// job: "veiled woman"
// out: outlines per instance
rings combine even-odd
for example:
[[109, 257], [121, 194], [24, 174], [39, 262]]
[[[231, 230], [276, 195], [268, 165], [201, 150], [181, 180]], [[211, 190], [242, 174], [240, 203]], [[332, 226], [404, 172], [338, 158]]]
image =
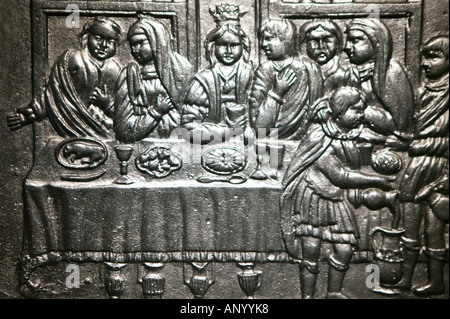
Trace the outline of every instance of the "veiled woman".
[[387, 26], [378, 19], [355, 19], [350, 21], [347, 27], [347, 40], [345, 50], [353, 67], [354, 76], [358, 77], [362, 90], [367, 97], [368, 107], [365, 112], [366, 124], [374, 131], [384, 137], [397, 131], [406, 132], [411, 131], [414, 112], [414, 95], [412, 86], [404, 69], [397, 61], [392, 58], [393, 48], [393, 41], [391, 33]]
[[148, 18], [142, 18], [130, 27], [128, 34], [128, 40], [130, 44], [132, 54], [137, 63], [132, 62], [121, 74], [117, 82], [114, 121], [114, 128], [117, 140], [124, 143], [132, 143], [148, 137], [169, 137], [172, 130], [179, 126], [180, 115], [178, 111], [183, 102], [184, 96], [193, 75], [193, 68], [187, 60], [173, 50], [170, 33], [162, 23]]

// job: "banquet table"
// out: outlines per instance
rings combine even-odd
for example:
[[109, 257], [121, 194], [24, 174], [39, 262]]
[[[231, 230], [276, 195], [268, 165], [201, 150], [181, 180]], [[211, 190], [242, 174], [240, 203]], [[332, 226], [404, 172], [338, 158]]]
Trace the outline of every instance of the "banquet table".
[[[181, 262], [193, 265], [192, 278], [198, 275], [205, 276], [209, 262], [237, 262], [249, 278], [259, 278], [259, 274], [253, 271], [255, 264], [263, 262], [300, 262], [286, 253], [283, 241], [279, 203], [282, 176], [297, 146], [296, 142], [285, 142], [281, 168], [270, 168], [268, 154], [263, 161], [263, 170], [269, 175], [269, 179], [259, 180], [249, 178], [256, 166], [255, 147], [245, 147], [239, 139], [216, 145], [193, 145], [180, 138], [171, 140], [146, 139], [133, 145], [133, 152], [128, 163], [128, 176], [134, 183], [127, 185], [115, 184], [120, 170], [114, 147], [118, 144], [115, 140], [100, 141], [106, 150], [104, 163], [95, 168], [79, 169], [63, 166], [58, 160], [58, 151], [67, 140], [57, 137], [36, 140], [34, 164], [24, 183], [24, 241], [22, 259], [25, 280], [38, 267], [56, 261], [106, 263], [113, 274], [129, 263], [143, 263], [149, 270], [160, 269], [167, 262]], [[245, 182], [238, 184], [223, 182], [200, 183], [197, 179], [202, 176], [218, 178], [204, 167], [201, 157], [210, 149], [234, 149], [244, 155], [246, 160], [245, 168], [237, 174], [245, 176]], [[182, 167], [163, 178], [156, 178], [137, 169], [136, 158], [145, 151], [157, 147], [165, 147], [182, 159]], [[256, 291], [258, 284], [249, 290], [250, 295]], [[185, 279], [187, 285], [193, 280]]]

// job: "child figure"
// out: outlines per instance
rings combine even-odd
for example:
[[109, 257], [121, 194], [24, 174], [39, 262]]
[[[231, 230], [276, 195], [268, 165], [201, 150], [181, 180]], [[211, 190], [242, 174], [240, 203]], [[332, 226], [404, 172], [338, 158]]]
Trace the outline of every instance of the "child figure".
[[193, 134], [198, 134], [202, 143], [210, 143], [215, 137], [220, 142], [224, 141], [227, 137], [244, 131], [247, 126], [248, 113], [247, 100], [253, 72], [249, 63], [250, 45], [250, 40], [240, 26], [239, 19], [243, 14], [239, 12], [239, 7], [227, 4], [219, 6], [211, 12], [218, 26], [209, 33], [205, 41], [206, 58], [210, 61], [211, 67], [197, 74], [185, 99], [182, 115], [182, 126]]
[[[392, 189], [389, 178], [379, 175], [360, 172], [361, 160], [359, 152], [354, 140], [359, 136], [363, 127], [362, 123], [366, 101], [364, 94], [354, 87], [342, 87], [332, 91], [326, 103], [317, 103], [317, 109], [312, 112], [319, 120], [310, 125], [307, 133], [296, 151], [283, 179], [284, 190], [281, 197], [282, 222], [284, 238], [288, 252], [296, 258], [301, 260], [300, 275], [302, 298], [308, 299], [313, 297], [319, 268], [319, 258], [322, 241], [332, 242], [334, 253], [329, 259], [328, 284], [327, 299], [347, 299], [341, 291], [343, 280], [353, 254], [353, 247], [357, 245], [359, 233], [353, 209], [344, 199], [347, 189], [378, 188], [384, 190]], [[319, 105], [326, 105], [328, 114], [323, 116], [326, 111]], [[300, 245], [296, 245], [298, 239]]]

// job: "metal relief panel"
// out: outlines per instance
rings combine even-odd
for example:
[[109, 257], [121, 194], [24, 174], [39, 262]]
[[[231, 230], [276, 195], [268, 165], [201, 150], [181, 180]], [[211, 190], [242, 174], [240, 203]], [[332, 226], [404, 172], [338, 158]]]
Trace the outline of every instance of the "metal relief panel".
[[[20, 288], [25, 297], [37, 297], [46, 290], [32, 280], [47, 265], [62, 261], [76, 266], [94, 263], [101, 264], [100, 281], [110, 299], [125, 297], [158, 298], [165, 296], [169, 269], [177, 272], [178, 286], [186, 285], [195, 298], [206, 297], [222, 282], [230, 296], [283, 295], [261, 285], [261, 277], [282, 272], [283, 267], [296, 267], [293, 276], [301, 278], [298, 291], [289, 280], [283, 281], [294, 295], [306, 299], [316, 298], [345, 299], [363, 295], [369, 298], [445, 296], [448, 232], [448, 33], [423, 40], [423, 1], [242, 1], [228, 2], [196, 0], [152, 1], [85, 1], [81, 2], [32, 0], [33, 60], [33, 101], [6, 117], [12, 131], [34, 123], [34, 164], [24, 182], [24, 213], [25, 233], [20, 264]], [[239, 291], [217, 270], [231, 264], [238, 267]], [[361, 264], [374, 268], [374, 284], [358, 285], [352, 280], [366, 271]], [[426, 284], [413, 286], [414, 266], [424, 260], [421, 275]]]

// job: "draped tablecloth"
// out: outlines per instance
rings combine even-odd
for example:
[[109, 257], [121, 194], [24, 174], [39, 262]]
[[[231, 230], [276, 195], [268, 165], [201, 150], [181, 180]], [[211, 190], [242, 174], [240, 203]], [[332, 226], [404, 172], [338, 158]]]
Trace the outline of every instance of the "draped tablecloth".
[[[108, 151], [108, 157], [104, 165], [89, 171], [68, 169], [60, 165], [55, 158], [55, 150], [64, 140], [60, 138], [37, 139], [35, 146], [35, 162], [24, 183], [24, 201], [25, 205], [23, 258], [41, 265], [52, 260], [130, 262], [210, 261], [277, 262], [293, 261], [286, 252], [283, 241], [279, 205], [282, 176], [296, 147], [296, 143], [287, 143], [283, 166], [275, 178], [260, 181], [248, 178], [256, 167], [256, 158], [253, 147], [246, 149], [239, 140], [227, 144], [203, 147], [191, 145], [183, 140], [145, 140], [135, 144], [133, 154], [129, 162], [129, 175], [135, 182], [130, 185], [118, 185], [113, 182], [119, 175], [119, 162], [114, 151], [115, 141], [103, 141]], [[235, 147], [247, 156], [247, 165], [241, 173], [249, 179], [244, 183], [236, 185], [220, 182], [203, 184], [196, 181], [199, 176], [213, 176], [201, 166], [201, 154], [214, 147]], [[184, 159], [181, 169], [162, 179], [154, 178], [137, 170], [134, 161], [139, 154], [155, 146], [166, 146]], [[392, 217], [388, 211], [370, 211], [362, 206], [356, 212], [361, 235], [359, 242], [359, 250], [355, 252], [354, 261], [370, 261], [372, 257], [370, 245], [370, 233], [374, 227], [389, 224]], [[87, 182], [80, 182], [61, 180], [64, 175], [82, 175], [103, 173], [98, 179]], [[263, 166], [266, 173], [270, 173], [266, 158]]]
[[[100, 178], [89, 182], [62, 181], [61, 176], [68, 173], [82, 175], [86, 172], [70, 170], [58, 164], [54, 156], [57, 145], [64, 140], [56, 138], [36, 146], [36, 158], [32, 170], [25, 180], [24, 190], [25, 202], [25, 229], [24, 255], [29, 257], [44, 256], [84, 261], [113, 261], [122, 262], [145, 261], [265, 261], [287, 260], [282, 239], [279, 208], [280, 182], [273, 179], [262, 181], [248, 179], [245, 183], [237, 185], [221, 182], [206, 184], [199, 183], [196, 178], [203, 175], [213, 176], [202, 168], [201, 163], [183, 158], [183, 167], [165, 178], [157, 179], [138, 171], [134, 165], [134, 159], [140, 153], [154, 146], [164, 145], [179, 153], [190, 154], [185, 148], [193, 147], [183, 141], [153, 141], [137, 144], [129, 164], [129, 175], [136, 182], [130, 185], [118, 185], [113, 182], [119, 175], [119, 164], [113, 149], [114, 141], [105, 142], [109, 155], [105, 164], [95, 169], [94, 172], [105, 172]], [[249, 162], [242, 174], [248, 176], [255, 168], [249, 157]]]

